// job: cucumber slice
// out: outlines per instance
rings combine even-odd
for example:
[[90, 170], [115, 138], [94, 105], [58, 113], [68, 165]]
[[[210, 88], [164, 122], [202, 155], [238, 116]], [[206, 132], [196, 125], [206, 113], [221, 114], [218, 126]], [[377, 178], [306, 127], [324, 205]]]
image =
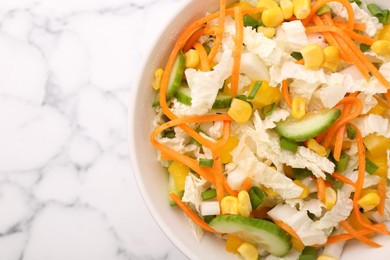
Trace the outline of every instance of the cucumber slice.
[[326, 131], [339, 117], [342, 112], [338, 109], [330, 109], [328, 110], [324, 110], [317, 112], [307, 113], [302, 119], [298, 120], [291, 117], [284, 121], [276, 123], [275, 131], [282, 136], [291, 141], [298, 142], [304, 141], [312, 138]]
[[166, 95], [166, 99], [168, 100], [172, 98], [176, 92], [180, 85], [183, 76], [185, 65], [185, 57], [182, 51], [181, 50], [178, 54], [174, 64], [172, 68], [172, 71], [169, 78], [168, 82], [168, 86]]
[[214, 109], [225, 109], [230, 107], [233, 98], [232, 97], [232, 96], [224, 94], [218, 94], [214, 103], [212, 107]]
[[284, 257], [290, 250], [292, 245], [291, 241], [291, 237], [288, 233], [272, 222], [265, 220], [240, 216], [225, 216], [218, 216], [212, 220], [209, 224], [212, 228], [221, 233], [234, 234], [242, 239], [266, 250], [271, 254], [278, 257]]
[[[173, 193], [171, 192], [175, 193], [180, 199], [183, 196], [184, 192], [184, 190], [180, 191], [177, 190], [175, 183], [174, 178], [172, 174], [169, 174], [168, 187], [168, 194]], [[169, 205], [171, 206], [175, 206], [176, 204], [170, 196], [168, 196], [169, 200]]]

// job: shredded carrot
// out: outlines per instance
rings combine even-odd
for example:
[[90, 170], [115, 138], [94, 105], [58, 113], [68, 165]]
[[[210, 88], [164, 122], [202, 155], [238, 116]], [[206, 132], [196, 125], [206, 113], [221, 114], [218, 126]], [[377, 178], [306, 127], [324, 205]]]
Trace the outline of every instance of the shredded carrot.
[[317, 196], [320, 201], [324, 202], [325, 200], [325, 193], [326, 187], [325, 182], [323, 178], [318, 178], [316, 179], [317, 187]]
[[305, 63], [304, 59], [303, 58], [294, 62], [297, 64], [304, 65]]
[[289, 225], [284, 222], [280, 220], [277, 220], [273, 219], [273, 222], [288, 233], [293, 237], [299, 240], [300, 240], [300, 238], [294, 229], [289, 226]]
[[381, 245], [380, 245], [375, 242], [374, 242], [363, 235], [361, 234], [357, 231], [345, 220], [344, 220], [340, 222], [341, 226], [349, 233], [357, 239], [366, 244], [373, 247], [381, 247]]
[[342, 182], [350, 185], [354, 187], [355, 187], [355, 183], [353, 181], [341, 174], [336, 172], [335, 171], [332, 175], [334, 178]]
[[194, 43], [197, 42], [202, 35], [212, 35], [220, 30], [219, 29], [218, 27], [204, 27], [206, 28], [202, 28], [194, 32], [191, 36], [187, 41], [183, 48], [183, 51], [186, 52], [193, 47], [194, 47]]
[[224, 29], [225, 25], [226, 11], [226, 0], [220, 0], [220, 4], [219, 23], [219, 29], [217, 32], [213, 47], [209, 54], [208, 59], [209, 57], [209, 63], [211, 64], [214, 60], [215, 57], [218, 52], [219, 49], [222, 42]]
[[338, 2], [340, 3], [346, 8], [348, 16], [348, 21], [347, 28], [351, 30], [353, 30], [355, 22], [354, 21], [354, 12], [351, 3], [347, 0], [317, 0], [319, 1], [315, 1], [314, 5], [311, 8], [311, 12], [309, 16], [303, 20], [302, 21], [304, 25], [310, 24], [309, 23], [316, 14], [319, 9], [323, 6], [329, 2]]
[[[353, 235], [349, 234], [338, 234], [340, 235], [335, 235], [329, 236], [327, 241], [326, 244], [331, 244], [340, 242], [349, 240], [355, 238]], [[361, 235], [368, 235], [373, 233], [373, 231], [368, 229], [363, 229], [358, 231], [357, 232]]]
[[344, 139], [345, 132], [346, 126], [346, 124], [343, 124], [338, 130], [336, 135], [334, 147], [333, 152], [333, 156], [336, 161], [339, 161], [340, 159], [342, 147]]
[[217, 200], [220, 201], [222, 200], [225, 195], [224, 184], [224, 179], [222, 165], [220, 155], [220, 151], [218, 150], [214, 150], [213, 153], [214, 164], [213, 168], [215, 177], [215, 183], [217, 195]]
[[387, 186], [387, 182], [386, 178], [381, 177], [381, 179], [379, 183], [378, 184], [377, 191], [378, 189], [378, 194], [380, 198], [380, 202], [378, 206], [377, 207], [379, 215], [382, 216], [384, 215], [385, 209], [386, 194]]
[[286, 79], [282, 81], [282, 93], [286, 103], [290, 108], [292, 107], [292, 103], [291, 98], [289, 92], [288, 84], [288, 80]]
[[219, 234], [220, 233], [216, 231], [212, 228], [196, 214], [188, 207], [188, 205], [183, 202], [182, 201], [175, 193], [170, 193], [169, 195], [172, 199], [182, 210], [193, 222], [203, 229], [213, 233]]
[[247, 191], [251, 188], [252, 184], [252, 179], [248, 177], [247, 177], [241, 185], [241, 190], [243, 190]]
[[227, 193], [232, 196], [236, 196], [238, 195], [238, 191], [232, 189], [227, 182], [226, 178], [224, 176], [224, 188]]
[[199, 42], [195, 42], [194, 45], [194, 47], [198, 53], [200, 58], [200, 63], [202, 71], [210, 71], [210, 66], [206, 50], [205, 49]]
[[360, 34], [353, 31], [347, 29], [343, 29], [343, 31], [353, 39], [356, 40], [361, 43], [368, 45], [372, 45], [375, 41], [375, 40], [371, 38]]
[[233, 97], [237, 95], [238, 86], [239, 82], [240, 71], [241, 57], [243, 46], [243, 18], [241, 8], [237, 6], [235, 7], [234, 8], [235, 22], [236, 34], [235, 39], [234, 60], [232, 73], [231, 80], [231, 93]]
[[[338, 18], [333, 18], [334, 24], [335, 24], [340, 27], [343, 28], [348, 28], [348, 23], [347, 23], [343, 21]], [[355, 22], [354, 26], [354, 30], [361, 31], [365, 31], [366, 29], [366, 25], [364, 24], [360, 24]]]
[[389, 90], [384, 94], [386, 99], [389, 104], [390, 104], [390, 90]]

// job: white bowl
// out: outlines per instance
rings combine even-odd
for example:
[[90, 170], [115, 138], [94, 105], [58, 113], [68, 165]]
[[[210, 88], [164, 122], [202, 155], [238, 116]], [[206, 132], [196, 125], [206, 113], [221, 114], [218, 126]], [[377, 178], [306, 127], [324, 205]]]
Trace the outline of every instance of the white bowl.
[[[163, 67], [174, 41], [179, 33], [189, 22], [201, 17], [206, 13], [218, 10], [219, 0], [192, 0], [177, 9], [173, 18], [151, 45], [141, 65], [133, 86], [129, 108], [129, 135], [130, 157], [133, 170], [138, 186], [146, 205], [157, 223], [170, 240], [190, 259], [236, 259], [235, 255], [225, 252], [225, 243], [208, 233], [200, 244], [196, 240], [180, 209], [169, 206], [167, 189], [168, 177], [167, 173], [156, 160], [157, 153], [150, 143], [149, 138], [152, 131], [152, 123], [155, 113], [151, 106], [153, 91], [150, 86], [156, 68]], [[373, 249], [359, 243], [348, 245], [343, 255], [342, 260], [354, 259], [363, 259], [368, 256], [375, 260], [390, 259], [390, 237], [378, 237], [383, 247], [379, 249]], [[373, 0], [369, 2], [380, 4], [382, 8], [390, 8], [390, 0]]]

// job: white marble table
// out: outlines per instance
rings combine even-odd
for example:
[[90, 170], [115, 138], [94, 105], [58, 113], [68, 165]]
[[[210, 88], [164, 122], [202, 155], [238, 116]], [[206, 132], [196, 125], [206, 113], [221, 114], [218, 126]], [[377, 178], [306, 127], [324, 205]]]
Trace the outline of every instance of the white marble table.
[[187, 0], [0, 0], [0, 260], [105, 260], [146, 259], [186, 259], [183, 255], [170, 243], [151, 218], [139, 194], [131, 171], [127, 145], [127, 104], [133, 79], [139, 62], [143, 55], [144, 47], [150, 41], [175, 9]]

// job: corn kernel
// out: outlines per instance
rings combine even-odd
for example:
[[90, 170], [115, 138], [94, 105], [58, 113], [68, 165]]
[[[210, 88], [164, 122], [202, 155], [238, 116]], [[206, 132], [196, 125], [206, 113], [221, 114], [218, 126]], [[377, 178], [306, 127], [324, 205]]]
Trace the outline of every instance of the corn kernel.
[[282, 9], [279, 7], [272, 7], [274, 8], [267, 9], [263, 11], [262, 16], [262, 23], [267, 27], [275, 27], [279, 25], [284, 21]]
[[276, 2], [273, 0], [258, 0], [257, 4], [257, 8], [263, 8], [267, 9], [276, 7], [278, 6], [277, 2]]
[[[260, 88], [257, 92], [254, 98], [255, 99], [250, 100], [253, 106], [254, 106], [258, 109], [262, 109], [261, 108], [272, 104], [277, 102], [282, 98], [282, 94], [280, 90], [280, 88], [270, 86], [267, 81], [262, 81], [261, 87]], [[256, 82], [252, 82], [248, 90], [249, 94], [251, 92]]]
[[154, 79], [151, 85], [152, 85], [153, 89], [158, 90], [160, 89], [161, 81], [163, 76], [164, 70], [160, 68], [159, 68], [155, 71], [154, 75]]
[[232, 101], [231, 106], [228, 111], [227, 113], [235, 122], [240, 123], [242, 124], [247, 122], [251, 116], [252, 114], [252, 109], [251, 105], [247, 102], [239, 99], [234, 98]]
[[258, 258], [258, 252], [257, 248], [253, 245], [247, 242], [243, 242], [237, 250], [242, 258], [245, 260], [257, 260]]
[[371, 45], [371, 49], [376, 53], [380, 55], [389, 55], [390, 53], [390, 41], [388, 40], [377, 40]]
[[293, 236], [291, 240], [293, 248], [300, 252], [302, 252], [305, 246], [300, 239], [298, 239], [294, 237]]
[[324, 61], [327, 62], [333, 62], [335, 63], [340, 62], [340, 58], [338, 49], [334, 46], [332, 46], [330, 45], [323, 49], [324, 57]]
[[221, 159], [221, 163], [224, 164], [228, 163], [232, 161], [232, 155], [230, 154], [232, 150], [236, 147], [237, 147], [239, 141], [237, 137], [235, 136], [230, 136], [227, 142], [221, 149], [220, 153]]
[[333, 208], [336, 202], [337, 196], [336, 191], [330, 187], [326, 187], [325, 192], [325, 196], [324, 203], [327, 209], [330, 210]]
[[268, 27], [260, 26], [257, 28], [257, 32], [262, 33], [265, 37], [269, 38], [273, 38], [276, 33], [276, 29], [271, 27]]
[[318, 69], [323, 64], [324, 60], [324, 54], [320, 46], [316, 44], [309, 44], [307, 45], [301, 49], [301, 53], [303, 57], [305, 67], [309, 69]]
[[226, 243], [226, 247], [225, 248], [227, 252], [236, 254], [238, 253], [237, 249], [241, 246], [241, 244], [245, 242], [244, 241], [238, 237], [233, 235], [228, 235]]
[[282, 10], [284, 19], [290, 19], [293, 15], [293, 4], [291, 0], [281, 0], [280, 2], [280, 6]]
[[389, 25], [384, 25], [384, 26], [380, 31], [378, 35], [378, 40], [386, 40], [390, 41], [390, 25], [388, 24]]
[[185, 54], [185, 67], [188, 68], [196, 68], [198, 66], [200, 59], [198, 51], [194, 49], [189, 49]]
[[249, 195], [247, 191], [243, 190], [239, 192], [238, 197], [238, 211], [239, 215], [247, 217], [249, 217], [250, 214], [252, 210], [252, 208]]
[[234, 215], [238, 215], [238, 198], [233, 196], [225, 196], [221, 201], [221, 211], [222, 215], [228, 215], [226, 214]]
[[314, 139], [309, 139], [307, 142], [307, 147], [311, 150], [315, 152], [321, 156], [325, 156], [327, 155], [327, 151], [325, 147], [321, 145]]
[[378, 194], [374, 192], [370, 192], [359, 199], [357, 203], [360, 207], [362, 207], [365, 212], [366, 212], [373, 209], [378, 206], [380, 202], [380, 198]]
[[321, 255], [316, 259], [319, 260], [337, 260], [337, 258], [331, 256], [325, 255]]
[[311, 0], [292, 0], [294, 9], [294, 15], [295, 15], [297, 19], [301, 20], [307, 18], [309, 15], [311, 11]]
[[322, 67], [327, 69], [332, 72], [336, 72], [338, 68], [339, 64], [339, 63], [328, 62], [324, 62], [322, 65]]
[[298, 186], [302, 188], [303, 189], [301, 195], [300, 193], [299, 199], [303, 199], [307, 198], [310, 193], [309, 188], [305, 185], [299, 180], [294, 180], [293, 182]]
[[291, 113], [293, 117], [294, 118], [298, 120], [304, 117], [306, 113], [306, 108], [305, 110], [306, 102], [306, 98], [296, 97], [292, 99], [292, 106]]
[[190, 170], [187, 166], [179, 162], [175, 161], [173, 161], [169, 166], [168, 168], [168, 172], [173, 176], [175, 184], [177, 190], [180, 191], [184, 190], [185, 184], [185, 180]]

